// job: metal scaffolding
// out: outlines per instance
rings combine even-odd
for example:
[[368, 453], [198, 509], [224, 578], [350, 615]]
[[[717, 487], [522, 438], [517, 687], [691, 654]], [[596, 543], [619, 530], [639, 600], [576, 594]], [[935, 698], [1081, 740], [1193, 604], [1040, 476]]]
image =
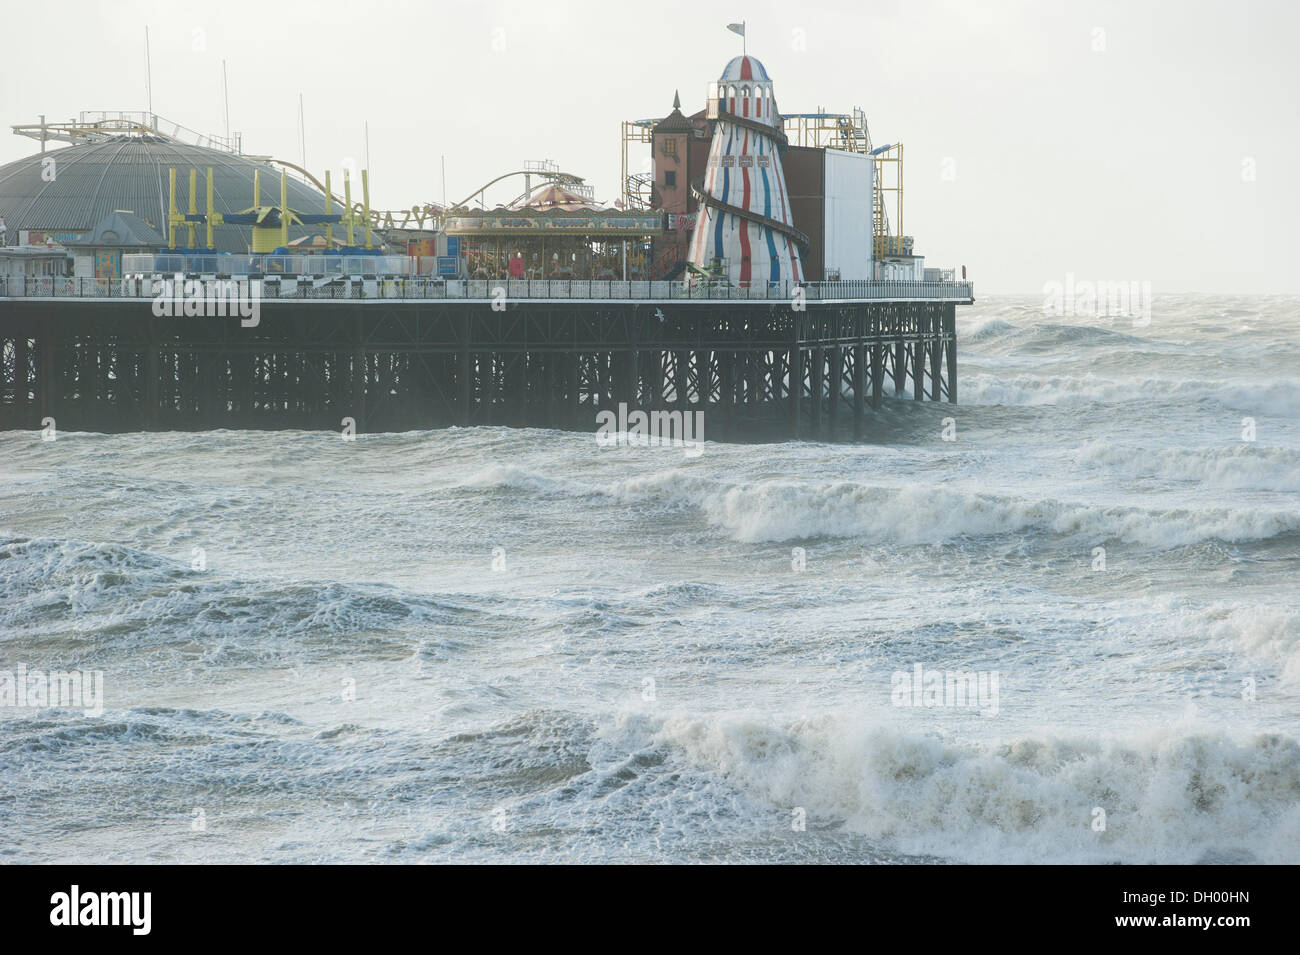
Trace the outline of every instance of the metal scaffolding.
[[629, 147], [635, 144], [647, 145], [653, 142], [652, 132], [657, 120], [649, 119], [627, 120], [622, 122], [621, 157], [622, 202], [625, 209], [636, 211], [648, 210], [652, 207], [651, 194], [653, 183], [653, 172], [647, 173], [642, 172], [632, 173], [630, 169], [630, 152]]

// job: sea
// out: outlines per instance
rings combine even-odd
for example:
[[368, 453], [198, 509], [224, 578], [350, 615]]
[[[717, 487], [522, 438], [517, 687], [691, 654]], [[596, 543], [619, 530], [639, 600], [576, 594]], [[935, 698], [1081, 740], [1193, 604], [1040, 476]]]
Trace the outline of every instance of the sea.
[[114, 434], [20, 431], [0, 433], [0, 861], [15, 863], [1300, 863], [1300, 297], [1155, 295], [1148, 316], [1058, 314], [1040, 296], [986, 297], [958, 309], [958, 404], [888, 397], [859, 442], [728, 443], [705, 439], [699, 447], [603, 445], [590, 433], [481, 427], [389, 434], [290, 431]]

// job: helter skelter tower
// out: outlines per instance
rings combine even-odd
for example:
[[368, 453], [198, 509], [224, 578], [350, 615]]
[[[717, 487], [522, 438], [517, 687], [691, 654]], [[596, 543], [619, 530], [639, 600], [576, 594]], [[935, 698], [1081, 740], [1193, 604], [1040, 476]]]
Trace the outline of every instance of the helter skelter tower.
[[803, 282], [800, 248], [807, 248], [807, 238], [794, 227], [779, 149], [787, 143], [767, 72], [758, 59], [744, 55], [731, 59], [718, 82], [710, 86], [707, 116], [715, 126], [702, 188], [692, 184], [692, 191], [700, 206], [688, 256], [691, 266], [715, 273], [744, 288], [769, 282]]

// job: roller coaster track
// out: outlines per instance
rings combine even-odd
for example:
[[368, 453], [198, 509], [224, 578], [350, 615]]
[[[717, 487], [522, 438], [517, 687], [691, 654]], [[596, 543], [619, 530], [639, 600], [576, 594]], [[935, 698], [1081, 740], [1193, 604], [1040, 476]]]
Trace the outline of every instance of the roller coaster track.
[[654, 177], [652, 173], [635, 173], [627, 177], [626, 190], [630, 203], [634, 206], [641, 209], [649, 209], [653, 208], [652, 198], [653, 194]]
[[581, 177], [576, 175], [562, 172], [532, 169], [533, 170], [519, 170], [505, 173], [491, 180], [473, 191], [461, 201], [454, 204], [452, 208], [467, 206], [470, 201], [498, 182], [514, 176], [535, 176], [547, 181], [573, 186], [584, 184], [585, 180]]

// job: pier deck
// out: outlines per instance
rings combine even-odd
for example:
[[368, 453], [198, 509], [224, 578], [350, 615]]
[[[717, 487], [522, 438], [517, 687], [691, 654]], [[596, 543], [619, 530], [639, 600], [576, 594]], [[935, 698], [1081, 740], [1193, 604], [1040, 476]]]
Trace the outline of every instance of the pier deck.
[[868, 408], [878, 407], [887, 393], [915, 400], [957, 401], [955, 307], [974, 300], [968, 282], [817, 282], [800, 288], [687, 287], [675, 282], [477, 282], [357, 277], [330, 283], [282, 277], [262, 283], [255, 326], [236, 317], [158, 317], [151, 280], [39, 278], [0, 280], [0, 430], [40, 428], [47, 417], [62, 431], [254, 429], [340, 429], [343, 418], [354, 418], [359, 433], [481, 424], [595, 430], [596, 413], [625, 403], [633, 409], [704, 411], [710, 440], [785, 436], [826, 439], [860, 437]]

